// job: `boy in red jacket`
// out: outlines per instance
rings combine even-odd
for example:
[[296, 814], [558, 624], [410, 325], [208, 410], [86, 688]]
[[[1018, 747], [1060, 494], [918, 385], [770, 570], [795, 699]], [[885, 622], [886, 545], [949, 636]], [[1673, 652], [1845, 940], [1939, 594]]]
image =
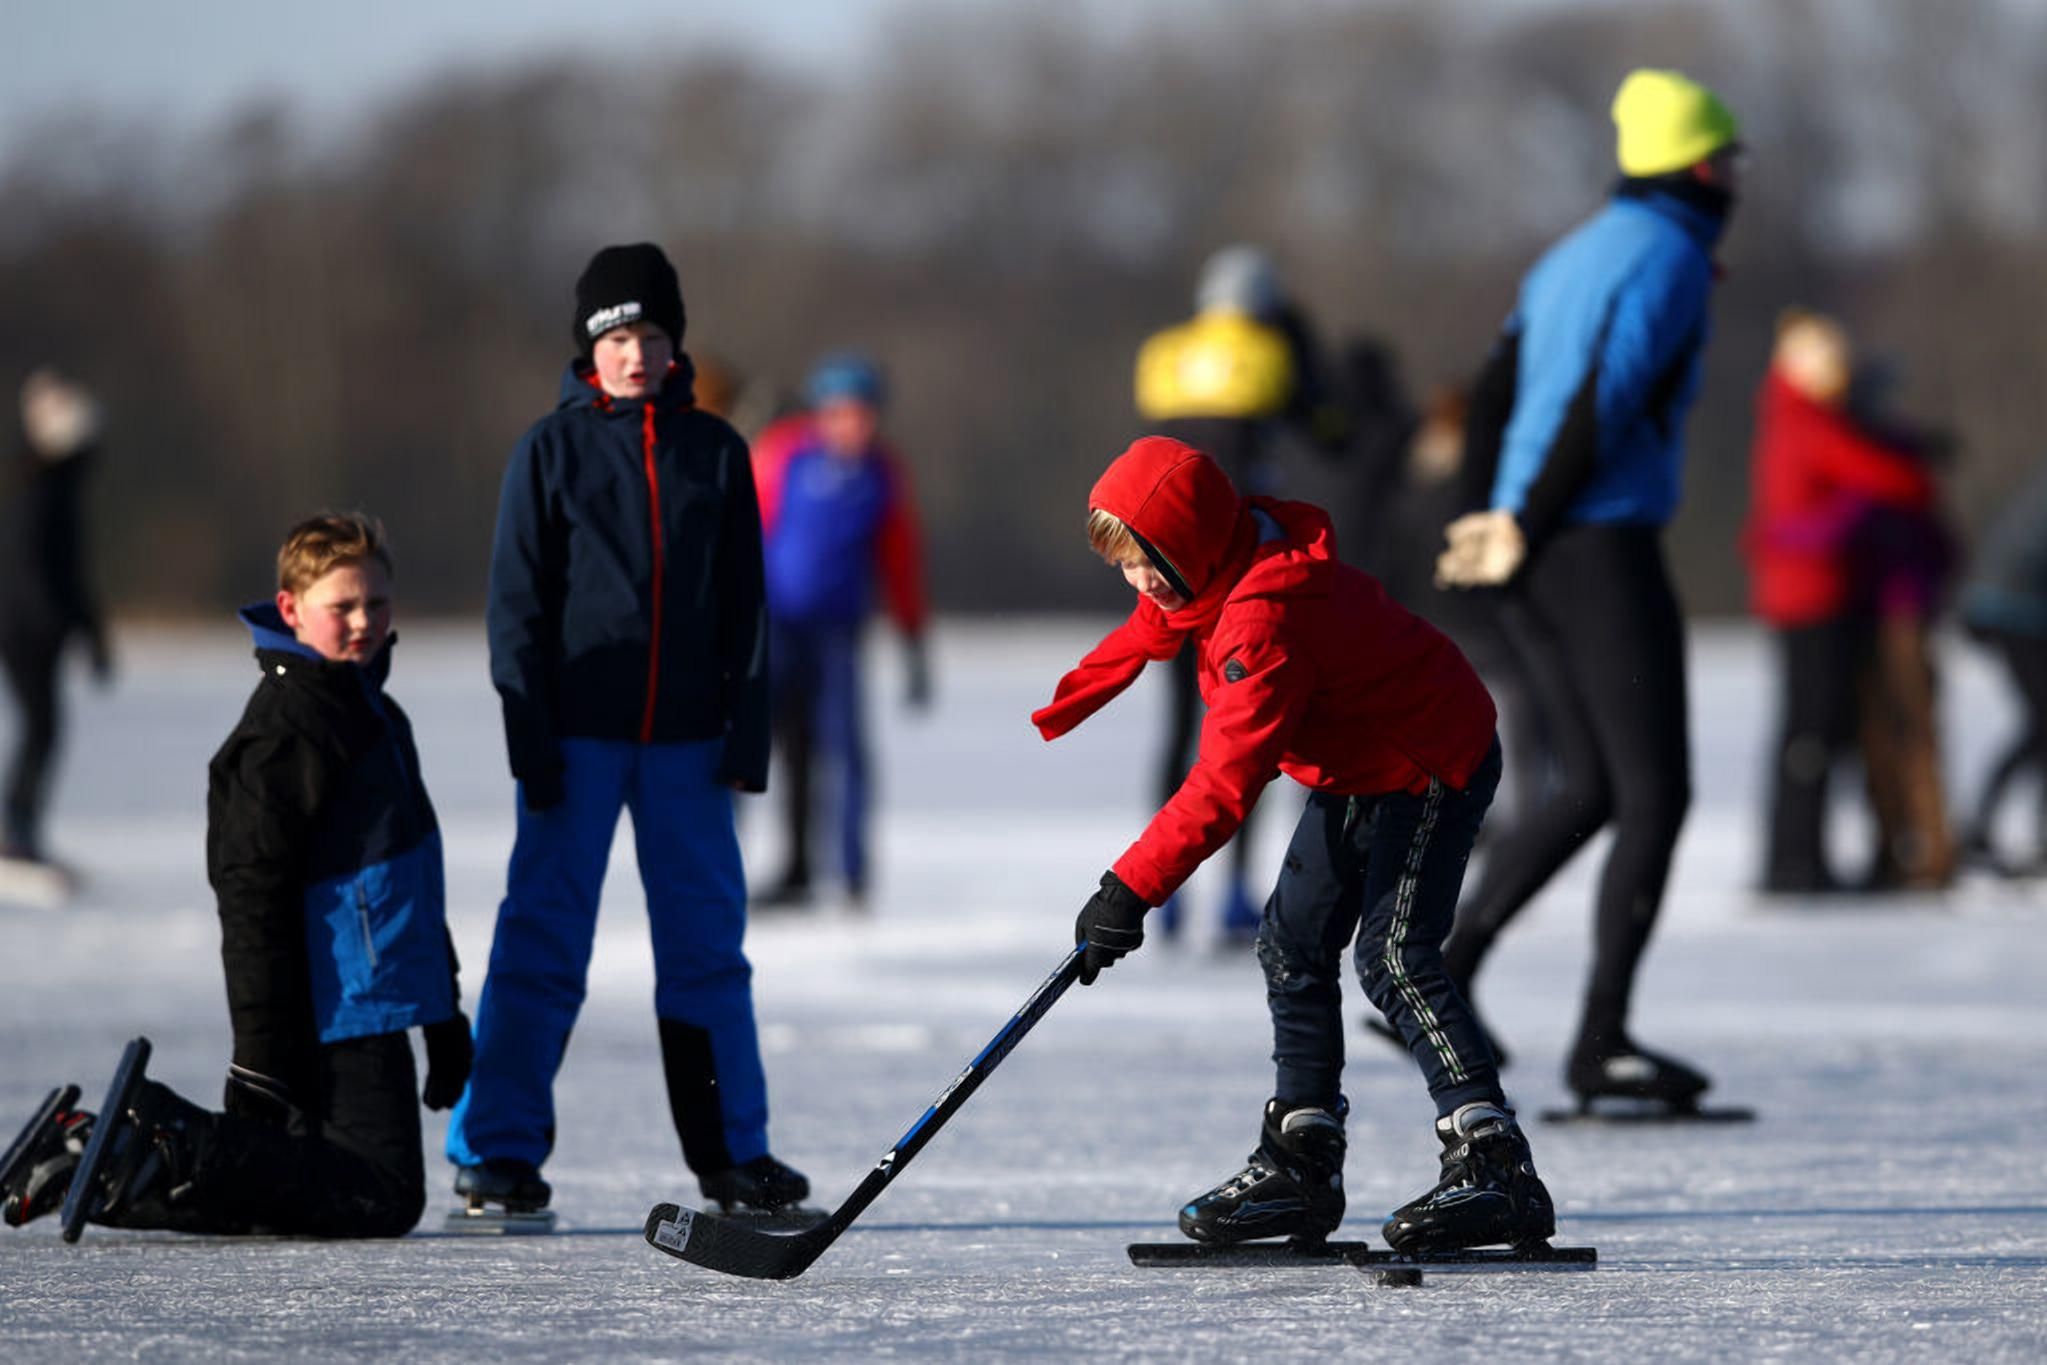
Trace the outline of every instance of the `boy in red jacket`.
[[1069, 673], [1033, 720], [1047, 740], [1069, 731], [1129, 685], [1145, 666], [1193, 643], [1206, 715], [1193, 771], [1105, 876], [1076, 922], [1084, 985], [1143, 941], [1142, 918], [1233, 836], [1264, 786], [1282, 771], [1312, 791], [1257, 933], [1275, 1034], [1276, 1094], [1264, 1107], [1260, 1144], [1243, 1170], [1180, 1210], [1181, 1230], [1196, 1241], [1223, 1243], [1270, 1237], [1325, 1238], [1344, 1216], [1341, 959], [1351, 941], [1364, 990], [1415, 1055], [1436, 1103], [1443, 1153], [1440, 1183], [1387, 1218], [1382, 1235], [1398, 1251], [1541, 1242], [1553, 1234], [1553, 1207], [1499, 1086], [1496, 1066], [1469, 1009], [1443, 970], [1439, 944], [1450, 926], [1470, 850], [1501, 775], [1493, 703], [1473, 670], [1446, 637], [1393, 602], [1373, 577], [1337, 561], [1330, 517], [1312, 504], [1241, 496], [1214, 461], [1179, 441], [1146, 436], [1115, 460], [1090, 493], [1090, 543], [1139, 593], [1133, 612]]

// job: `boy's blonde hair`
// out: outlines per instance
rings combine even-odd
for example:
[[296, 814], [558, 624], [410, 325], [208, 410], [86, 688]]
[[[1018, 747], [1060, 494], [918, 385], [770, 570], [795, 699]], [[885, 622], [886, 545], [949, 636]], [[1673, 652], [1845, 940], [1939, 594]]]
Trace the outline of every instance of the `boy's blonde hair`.
[[291, 529], [277, 555], [278, 586], [281, 590], [295, 593], [302, 592], [338, 566], [374, 560], [389, 573], [394, 572], [384, 528], [378, 519], [358, 512], [325, 512], [305, 519]]
[[1143, 549], [1129, 528], [1113, 514], [1101, 509], [1090, 509], [1088, 531], [1091, 548], [1107, 563], [1118, 564], [1132, 558], [1144, 558]]

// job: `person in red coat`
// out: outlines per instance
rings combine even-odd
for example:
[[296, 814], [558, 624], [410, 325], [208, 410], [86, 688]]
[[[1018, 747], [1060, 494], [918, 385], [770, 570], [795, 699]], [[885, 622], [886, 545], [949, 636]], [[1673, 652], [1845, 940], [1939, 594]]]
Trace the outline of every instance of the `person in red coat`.
[[1259, 1146], [1243, 1170], [1181, 1209], [1180, 1228], [1198, 1242], [1327, 1236], [1343, 1218], [1342, 957], [1350, 946], [1366, 992], [1419, 1062], [1436, 1106], [1443, 1153], [1441, 1182], [1388, 1217], [1383, 1234], [1399, 1250], [1540, 1241], [1553, 1233], [1553, 1207], [1501, 1091], [1493, 1058], [1469, 1008], [1443, 969], [1439, 944], [1450, 926], [1469, 853], [1501, 774], [1494, 706], [1478, 676], [1447, 637], [1391, 600], [1374, 577], [1337, 560], [1330, 516], [1310, 503], [1242, 496], [1214, 460], [1177, 440], [1148, 435], [1115, 460], [1090, 493], [1090, 544], [1138, 593], [1131, 615], [1067, 673], [1033, 721], [1047, 740], [1068, 732], [1129, 686], [1146, 665], [1192, 646], [1205, 715], [1192, 771], [1107, 874], [1075, 923], [1084, 983], [1143, 942], [1143, 918], [1234, 836], [1267, 782], [1284, 772], [1311, 793], [1257, 932], [1274, 1032], [1275, 1094], [1265, 1105]]
[[1780, 319], [1773, 361], [1760, 390], [1752, 466], [1752, 510], [1742, 543], [1751, 571], [1751, 608], [1776, 634], [1781, 663], [1782, 712], [1771, 787], [1768, 845], [1761, 886], [1768, 893], [1810, 893], [1840, 888], [1823, 849], [1827, 778], [1837, 756], [1857, 739], [1857, 681], [1874, 647], [1875, 617], [1857, 547], [1872, 512], [1883, 508], [1921, 515], [1931, 507], [1935, 489], [1926, 463], [1916, 451], [1857, 421], [1846, 405], [1854, 362], [1848, 337], [1835, 321], [1795, 309]]

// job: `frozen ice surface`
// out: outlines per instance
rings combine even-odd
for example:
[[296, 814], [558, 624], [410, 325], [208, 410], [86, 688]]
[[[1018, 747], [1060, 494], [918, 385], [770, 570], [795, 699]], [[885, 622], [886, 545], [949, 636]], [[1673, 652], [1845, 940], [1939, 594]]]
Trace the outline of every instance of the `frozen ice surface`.
[[[558, 1085], [557, 1236], [506, 1241], [436, 1235], [453, 1200], [429, 1115], [433, 1200], [420, 1233], [372, 1244], [199, 1240], [94, 1229], [67, 1247], [50, 1221], [0, 1233], [0, 1339], [9, 1358], [760, 1359], [1120, 1355], [1177, 1358], [2040, 1359], [2047, 1356], [2047, 911], [2039, 885], [1970, 880], [1949, 895], [1770, 906], [1751, 897], [1765, 733], [1773, 708], [1766, 642], [1746, 630], [1700, 629], [1693, 638], [1697, 800], [1639, 995], [1638, 1034], [1709, 1068], [1719, 1098], [1760, 1110], [1755, 1126], [1530, 1131], [1560, 1211], [1559, 1241], [1599, 1246], [1596, 1274], [1434, 1278], [1418, 1290], [1379, 1289], [1356, 1271], [1136, 1271], [1122, 1255], [1126, 1241], [1174, 1236], [1174, 1210], [1242, 1160], [1270, 1077], [1256, 964], [1209, 944], [1217, 883], [1198, 878], [1186, 939], [1152, 943], [1093, 988], [1071, 992], [880, 1201], [801, 1279], [779, 1285], [724, 1278], [654, 1253], [637, 1233], [652, 1202], [697, 1202], [669, 1127], [657, 1059], [641, 897], [620, 839], [586, 1007]], [[1058, 746], [1040, 744], [1024, 719], [1103, 621], [942, 622], [938, 711], [921, 720], [898, 709], [896, 658], [877, 641], [874, 713], [885, 803], [874, 908], [756, 916], [749, 940], [772, 1089], [775, 1151], [811, 1174], [824, 1206], [840, 1200], [1059, 959], [1077, 906], [1143, 820], [1162, 684], [1149, 681]], [[78, 1080], [94, 1104], [126, 1037], [154, 1038], [157, 1075], [197, 1098], [217, 1097], [228, 1038], [202, 846], [204, 765], [255, 677], [234, 633], [135, 631], [124, 638], [121, 686], [77, 695], [53, 836], [89, 878], [80, 902], [60, 913], [0, 908], [0, 1121], [9, 1131], [54, 1082]], [[454, 926], [471, 1001], [480, 984], [511, 831], [510, 798], [479, 632], [431, 626], [405, 632], [392, 687], [413, 715], [447, 838]], [[1523, 918], [1480, 982], [1489, 1018], [1518, 1049], [1509, 1087], [1526, 1112], [1563, 1100], [1558, 1073], [1582, 982], [1594, 848]], [[1347, 1236], [1375, 1237], [1378, 1217], [1432, 1179], [1430, 1108], [1409, 1063], [1359, 1034], [1346, 1081], [1353, 1104]], [[1965, 797], [2015, 721], [1999, 676], [1958, 643], [1945, 654], [1949, 767]], [[1269, 794], [1254, 833], [1268, 878], [1300, 798], [1283, 784]], [[771, 811], [755, 803], [745, 818], [754, 874], [776, 871]]]

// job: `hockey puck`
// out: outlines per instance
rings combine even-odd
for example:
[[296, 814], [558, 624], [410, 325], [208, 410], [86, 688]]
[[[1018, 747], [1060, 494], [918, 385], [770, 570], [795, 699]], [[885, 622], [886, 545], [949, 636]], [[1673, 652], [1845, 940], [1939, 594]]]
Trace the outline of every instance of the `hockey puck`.
[[1423, 1273], [1419, 1268], [1405, 1267], [1384, 1268], [1375, 1272], [1375, 1284], [1382, 1287], [1419, 1287], [1423, 1282]]

